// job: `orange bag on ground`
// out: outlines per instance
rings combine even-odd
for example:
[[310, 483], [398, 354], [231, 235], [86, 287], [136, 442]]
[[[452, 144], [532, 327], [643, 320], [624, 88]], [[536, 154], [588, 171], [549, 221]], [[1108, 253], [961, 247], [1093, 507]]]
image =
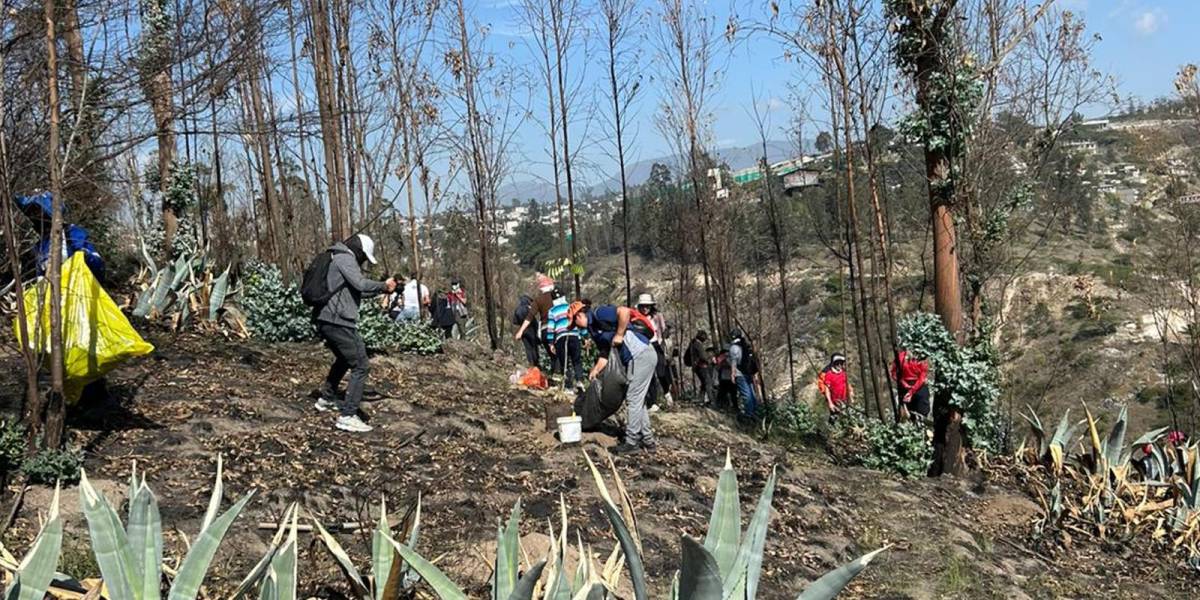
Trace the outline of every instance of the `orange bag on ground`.
[[518, 384], [533, 389], [543, 390], [548, 388], [548, 383], [547, 378], [543, 375], [538, 367], [531, 367], [524, 373], [518, 381]]

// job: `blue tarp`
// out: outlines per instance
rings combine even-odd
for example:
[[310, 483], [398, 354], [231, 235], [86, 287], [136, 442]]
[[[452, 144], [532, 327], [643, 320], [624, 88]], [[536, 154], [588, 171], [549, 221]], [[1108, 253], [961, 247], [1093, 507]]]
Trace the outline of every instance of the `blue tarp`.
[[[48, 237], [49, 230], [44, 226], [52, 216], [52, 195], [48, 192], [41, 192], [16, 198], [17, 204], [25, 215], [33, 221], [43, 236], [35, 248], [38, 275], [44, 274], [48, 264], [50, 243]], [[82, 251], [87, 265], [97, 279], [103, 281], [105, 265], [94, 245], [90, 242], [87, 230], [75, 224], [69, 224], [65, 226], [64, 236], [66, 253], [64, 258], [72, 256], [76, 252]], [[66, 210], [64, 205], [63, 210], [65, 215]]]

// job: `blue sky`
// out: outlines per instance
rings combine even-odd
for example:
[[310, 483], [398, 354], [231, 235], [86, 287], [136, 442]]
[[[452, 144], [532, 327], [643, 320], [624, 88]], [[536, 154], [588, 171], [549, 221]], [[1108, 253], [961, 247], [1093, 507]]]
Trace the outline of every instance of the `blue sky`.
[[[1093, 57], [1096, 68], [1117, 78], [1121, 94], [1147, 100], [1171, 94], [1172, 80], [1180, 64], [1200, 61], [1200, 0], [1056, 0], [1058, 8], [1082, 14], [1090, 31], [1101, 36]], [[805, 76], [803, 63], [784, 60], [780, 46], [770, 39], [756, 39], [725, 47], [723, 84], [712, 98], [713, 129], [712, 137], [717, 147], [751, 145], [758, 139], [753, 119], [746, 113], [752, 98], [758, 97], [769, 112], [773, 139], [784, 139], [784, 130], [793, 114], [790, 87]], [[490, 24], [494, 48], [520, 62], [527, 60], [517, 9], [520, 0], [478, 0], [475, 16], [480, 22]], [[667, 146], [653, 126], [652, 117], [658, 109], [661, 90], [653, 83], [638, 105], [637, 134], [633, 159], [651, 158], [668, 153]], [[546, 170], [542, 164], [545, 142], [539, 127], [527, 122], [518, 138], [523, 167], [514, 177], [522, 180], [523, 175], [544, 176]], [[767, 4], [757, 0], [716, 0], [708, 3], [708, 11], [716, 17], [716, 23], [723, 23], [733, 10], [745, 21]], [[598, 168], [589, 179], [599, 179], [609, 169], [605, 151], [598, 147], [587, 152]], [[653, 40], [649, 39], [639, 42], [647, 49], [643, 63], [653, 71]], [[601, 77], [602, 63], [588, 64], [586, 78]], [[824, 108], [816, 104], [809, 109], [815, 119], [823, 118]], [[1109, 106], [1090, 107], [1089, 116], [1105, 113]], [[658, 4], [652, 0], [645, 0], [643, 8], [649, 12]], [[534, 115], [545, 110], [534, 96]], [[646, 25], [656, 27], [658, 22], [650, 15]], [[590, 132], [599, 133], [600, 125], [591, 125]], [[594, 1], [583, 0], [584, 7], [594, 6]], [[588, 53], [593, 57], [599, 57], [598, 48]]]

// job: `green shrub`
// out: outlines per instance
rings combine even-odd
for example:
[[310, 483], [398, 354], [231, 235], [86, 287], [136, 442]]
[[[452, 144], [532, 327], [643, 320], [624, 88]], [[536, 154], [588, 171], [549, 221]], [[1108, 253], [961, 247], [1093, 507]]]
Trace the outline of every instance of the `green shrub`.
[[800, 441], [813, 436], [817, 431], [817, 420], [812, 409], [807, 403], [800, 401], [786, 403], [776, 402], [765, 402], [760, 408], [764, 428], [769, 435], [776, 436], [787, 441]]
[[828, 433], [826, 447], [828, 453], [835, 462], [842, 465], [862, 465], [865, 457], [870, 451], [870, 447], [867, 432], [869, 425], [867, 418], [855, 407], [851, 407], [840, 415], [831, 425]]
[[989, 321], [982, 323], [976, 337], [969, 345], [959, 346], [936, 315], [928, 313], [915, 313], [905, 318], [898, 326], [898, 338], [901, 346], [919, 356], [927, 357], [935, 371], [931, 391], [934, 398], [949, 398], [949, 403], [962, 412], [962, 422], [968, 444], [973, 448], [991, 450], [1000, 437], [999, 418], [996, 407], [1000, 394], [1001, 381], [998, 366], [998, 352], [991, 343], [992, 325]]
[[303, 303], [296, 285], [285, 282], [277, 266], [254, 262], [248, 265], [242, 276], [244, 291], [240, 303], [246, 315], [247, 325], [253, 336], [271, 342], [298, 341], [309, 340], [315, 338], [315, 330], [312, 324], [311, 309]]
[[53, 485], [57, 482], [74, 484], [79, 481], [83, 458], [81, 453], [75, 450], [41, 449], [38, 453], [24, 461], [21, 467], [21, 471], [30, 483], [37, 484]]
[[443, 340], [440, 331], [422, 322], [406, 322], [398, 323], [388, 318], [383, 309], [377, 302], [367, 301], [361, 306], [358, 324], [358, 328], [368, 348], [376, 350], [387, 350], [423, 354], [434, 354], [441, 351]]
[[903, 422], [892, 425], [873, 420], [868, 426], [866, 431], [869, 450], [862, 463], [869, 468], [892, 472], [908, 478], [913, 478], [925, 475], [932, 460], [933, 452], [926, 436], [926, 427], [922, 424]]
[[18, 469], [23, 461], [26, 444], [24, 427], [21, 423], [6, 421], [0, 424], [0, 472], [11, 472]]

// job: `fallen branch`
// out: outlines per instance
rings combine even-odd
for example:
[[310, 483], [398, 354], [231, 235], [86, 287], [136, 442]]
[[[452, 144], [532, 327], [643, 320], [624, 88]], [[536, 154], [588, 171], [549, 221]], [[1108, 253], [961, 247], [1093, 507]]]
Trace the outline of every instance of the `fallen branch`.
[[5, 521], [0, 529], [0, 537], [2, 537], [13, 524], [15, 521], [22, 505], [25, 495], [29, 488], [26, 484], [22, 483], [19, 491], [16, 496]]

